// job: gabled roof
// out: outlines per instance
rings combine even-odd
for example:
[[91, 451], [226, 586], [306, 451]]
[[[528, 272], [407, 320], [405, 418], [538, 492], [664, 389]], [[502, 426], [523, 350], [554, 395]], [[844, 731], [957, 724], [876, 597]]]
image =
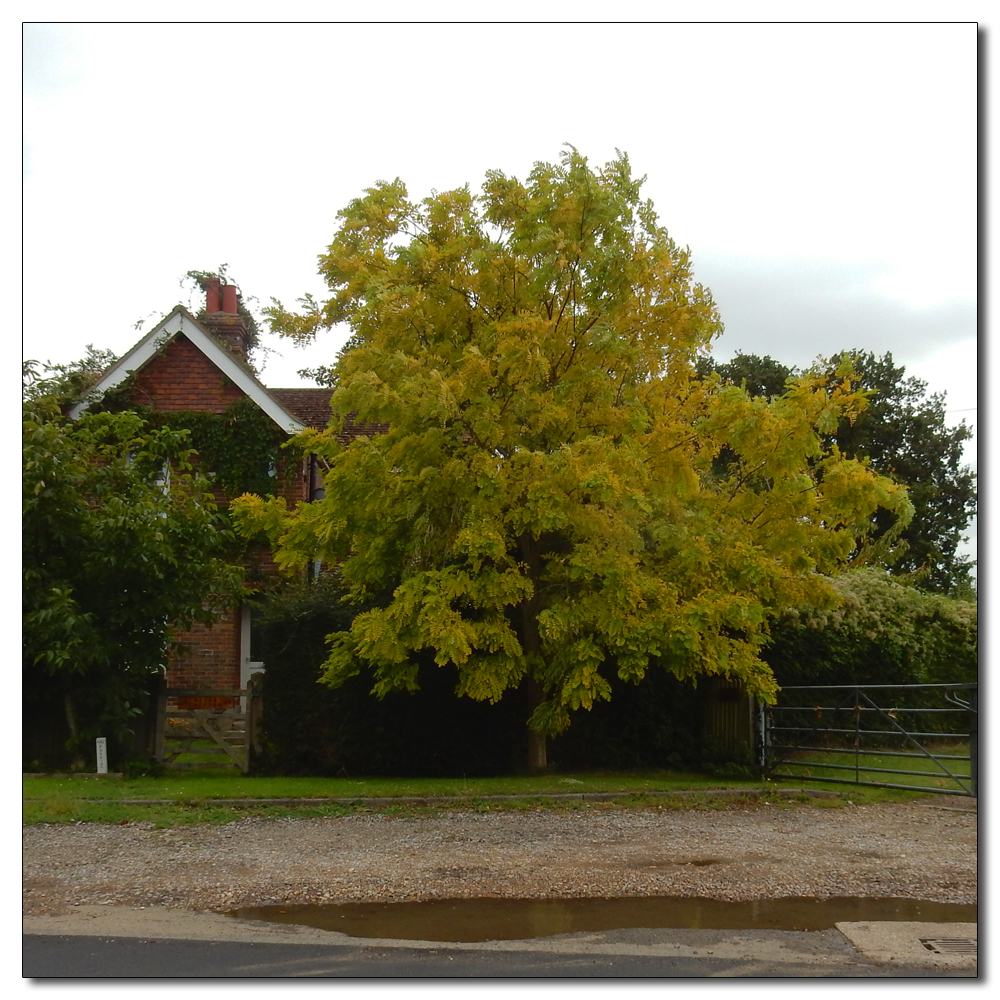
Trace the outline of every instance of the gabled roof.
[[[310, 427], [320, 429], [326, 428], [332, 418], [331, 400], [334, 390], [329, 388], [298, 387], [300, 388], [269, 389], [270, 394], [275, 398], [288, 410]], [[356, 413], [352, 412], [344, 417], [338, 439], [346, 445], [356, 438], [367, 437], [388, 432], [389, 425], [385, 423], [358, 423]]]
[[292, 435], [308, 426], [273, 396], [246, 367], [182, 306], [176, 306], [173, 311], [106, 372], [82, 401], [74, 405], [68, 413], [71, 418], [76, 419], [109, 390], [119, 385], [132, 373], [138, 371], [161, 353], [176, 336], [183, 335], [238, 388], [248, 396], [283, 430]]
[[326, 427], [332, 416], [331, 406], [332, 388], [298, 387], [300, 388], [274, 388], [269, 390], [270, 394], [289, 412], [302, 421], [306, 426], [319, 429]]

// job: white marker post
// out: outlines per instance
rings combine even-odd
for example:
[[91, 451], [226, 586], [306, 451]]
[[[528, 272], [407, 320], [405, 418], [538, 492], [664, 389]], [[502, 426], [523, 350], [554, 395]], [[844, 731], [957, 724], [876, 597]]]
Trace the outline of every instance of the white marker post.
[[96, 738], [96, 748], [97, 774], [108, 774], [107, 751], [107, 743], [106, 738]]

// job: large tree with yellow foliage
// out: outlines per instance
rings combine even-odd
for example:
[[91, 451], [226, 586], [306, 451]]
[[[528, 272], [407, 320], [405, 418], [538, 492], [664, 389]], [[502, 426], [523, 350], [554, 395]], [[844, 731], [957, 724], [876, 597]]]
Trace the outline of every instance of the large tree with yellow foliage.
[[[282, 568], [302, 568], [315, 559], [338, 566], [360, 607], [349, 629], [331, 636], [323, 680], [335, 685], [364, 670], [372, 674], [375, 695], [419, 686], [416, 651], [431, 650], [437, 667], [454, 671], [457, 694], [494, 701], [513, 688], [529, 692], [529, 766], [545, 766], [545, 735], [566, 728], [573, 712], [609, 696], [608, 672], [638, 683], [649, 669], [666, 670], [683, 679], [715, 674], [739, 679], [761, 699], [774, 696], [774, 679], [759, 655], [771, 619], [787, 607], [829, 599], [828, 573], [866, 556], [864, 536], [878, 507], [893, 512], [901, 525], [910, 513], [904, 490], [820, 444], [842, 419], [865, 407], [846, 368], [839, 380], [805, 377], [772, 402], [695, 371], [721, 326], [711, 294], [694, 281], [689, 253], [669, 238], [622, 155], [599, 170], [569, 147], [556, 164], [538, 163], [525, 182], [491, 171], [478, 196], [465, 187], [411, 202], [401, 181], [377, 184], [340, 213], [340, 224], [320, 267], [332, 295], [322, 303], [307, 297], [295, 313], [275, 302], [269, 312], [273, 329], [302, 340], [343, 322], [353, 337], [334, 368], [333, 420], [327, 430], [306, 433], [304, 444], [327, 464], [325, 499], [289, 512], [281, 501], [246, 496], [232, 506], [243, 531], [269, 533]], [[387, 432], [342, 446], [336, 438], [344, 416], [389, 426]], [[730, 457], [721, 476], [714, 460], [723, 448]]]

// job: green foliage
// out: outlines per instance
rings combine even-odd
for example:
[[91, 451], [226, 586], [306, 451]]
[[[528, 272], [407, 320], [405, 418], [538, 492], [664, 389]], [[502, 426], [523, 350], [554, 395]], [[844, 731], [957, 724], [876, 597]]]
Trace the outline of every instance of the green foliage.
[[[279, 450], [287, 440], [287, 435], [248, 397], [242, 397], [221, 413], [190, 411], [158, 413], [136, 408], [152, 426], [190, 432], [190, 446], [197, 452], [199, 467], [204, 473], [210, 473], [215, 483], [223, 489], [227, 496], [238, 496], [245, 493], [267, 496], [276, 494]], [[288, 463], [293, 471], [295, 463]]]
[[506, 774], [517, 767], [512, 751], [523, 732], [523, 717], [510, 711], [512, 705], [492, 706], [469, 702], [459, 703], [439, 673], [417, 692], [396, 692], [378, 702], [369, 696], [370, 685], [357, 676], [335, 690], [320, 684], [328, 634], [348, 629], [357, 609], [346, 603], [347, 593], [336, 575], [324, 575], [313, 584], [295, 581], [262, 599], [255, 617], [255, 628], [267, 670], [265, 676], [264, 756], [255, 762], [255, 772], [297, 775], [442, 775], [460, 773], [468, 776]]
[[[327, 653], [326, 636], [349, 628], [358, 609], [348, 604], [345, 586], [335, 575], [322, 575], [316, 583], [293, 581], [262, 599], [255, 614], [255, 629], [266, 666], [265, 756], [257, 760], [254, 770], [277, 774], [350, 775], [499, 775], [519, 770], [524, 733], [522, 711], [509, 700], [493, 706], [464, 699], [458, 702], [444, 672], [431, 670], [428, 655], [422, 656], [427, 674], [417, 692], [394, 692], [380, 700], [370, 698], [370, 683], [357, 676], [334, 690], [319, 683]], [[704, 765], [709, 759], [703, 737], [704, 693], [658, 670], [639, 687], [612, 677], [613, 699], [598, 704], [551, 743], [551, 766], [559, 770], [648, 768]], [[421, 657], [414, 656], [415, 666], [420, 669]]]
[[[210, 475], [229, 497], [251, 492], [263, 496], [276, 494], [279, 449], [287, 443], [287, 435], [248, 397], [242, 397], [221, 413], [198, 411], [161, 412], [134, 403], [129, 378], [90, 406], [90, 413], [133, 411], [151, 429], [186, 435], [189, 457], [197, 453], [199, 470]], [[95, 349], [88, 344], [86, 358], [64, 366], [27, 361], [24, 366], [23, 393], [25, 400], [45, 401], [45, 405], [63, 411], [81, 399], [109, 365], [116, 360], [112, 352]]]
[[[318, 385], [335, 388], [337, 384], [339, 363], [349, 352], [362, 345], [359, 335], [353, 334], [344, 344], [338, 353], [336, 362], [330, 366], [322, 365], [312, 368], [299, 370], [298, 374], [302, 377], [314, 380]], [[272, 324], [276, 325], [273, 313], [272, 315]], [[265, 310], [266, 314], [272, 311]], [[275, 308], [281, 308], [280, 304]]]
[[[871, 353], [855, 350], [832, 357], [827, 370], [849, 358], [863, 387], [872, 394], [867, 410], [852, 424], [841, 421], [834, 438], [844, 454], [869, 459], [873, 468], [907, 486], [914, 509], [914, 517], [900, 537], [904, 551], [891, 567], [894, 573], [912, 575], [924, 589], [949, 593], [970, 580], [971, 560], [955, 551], [977, 507], [976, 475], [962, 463], [962, 446], [973, 434], [964, 421], [954, 428], [946, 426], [944, 394], [927, 395], [927, 383], [913, 377], [905, 378], [905, 368], [894, 365], [891, 353], [879, 358]], [[883, 513], [875, 513], [876, 533], [881, 535], [889, 528]]]
[[47, 400], [50, 405], [62, 410], [81, 399], [101, 376], [117, 359], [115, 354], [110, 350], [94, 348], [93, 344], [87, 344], [85, 358], [66, 364], [40, 363], [34, 360], [26, 361], [23, 366], [22, 385], [22, 395], [25, 400]]
[[[250, 397], [243, 396], [220, 413], [204, 411], [158, 411], [134, 402], [129, 380], [105, 395], [103, 399], [89, 408], [91, 412], [109, 411], [114, 412], [131, 411], [138, 415], [152, 428], [186, 434], [192, 454], [197, 453], [197, 467], [230, 497], [250, 493], [262, 496], [275, 495], [277, 491], [281, 449], [289, 446], [287, 435]], [[287, 461], [284, 475], [295, 475], [295, 461]]]
[[877, 568], [845, 573], [832, 582], [840, 601], [836, 607], [819, 609], [805, 607], [788, 611], [772, 629], [772, 643], [763, 654], [780, 684], [852, 684], [970, 683], [978, 680], [978, 611], [975, 603], [921, 591]]
[[[954, 428], [946, 426], [944, 394], [927, 395], [927, 383], [913, 377], [905, 378], [905, 368], [894, 363], [891, 353], [880, 356], [854, 349], [817, 362], [815, 373], [835, 382], [838, 368], [847, 363], [853, 368], [857, 387], [868, 394], [868, 407], [851, 419], [842, 416], [830, 438], [844, 455], [866, 461], [878, 472], [906, 486], [915, 514], [892, 546], [891, 573], [912, 577], [923, 589], [967, 597], [973, 585], [971, 574], [972, 562], [956, 550], [976, 508], [976, 476], [962, 462], [962, 444], [972, 436], [964, 421]], [[718, 365], [709, 357], [699, 360], [699, 370], [704, 376], [714, 371], [725, 380], [744, 387], [754, 396], [772, 397], [781, 394], [789, 381], [801, 374], [768, 357], [738, 354], [730, 363]], [[873, 540], [897, 532], [893, 514], [882, 509], [873, 513]], [[726, 466], [729, 457], [723, 454], [720, 466]]]
[[699, 359], [697, 367], [700, 375], [706, 377], [715, 372], [726, 381], [742, 387], [752, 396], [770, 398], [782, 395], [786, 390], [789, 381], [794, 379], [796, 372], [767, 356], [763, 357], [737, 352], [732, 361], [722, 364], [717, 364], [708, 356]]
[[716, 759], [716, 751], [705, 738], [706, 686], [696, 688], [661, 670], [650, 670], [640, 686], [613, 675], [608, 678], [611, 691], [610, 699], [595, 703], [591, 711], [578, 713], [571, 726], [550, 741], [549, 756], [552, 766], [560, 771], [606, 768], [620, 770], [655, 768], [659, 767], [700, 769], [712, 766]]
[[122, 773], [125, 779], [148, 778], [158, 778], [163, 776], [167, 769], [153, 757], [146, 755], [138, 755], [122, 764]]
[[76, 424], [63, 419], [54, 398], [31, 394], [23, 410], [23, 691], [28, 708], [63, 700], [74, 747], [87, 747], [96, 735], [126, 741], [131, 723], [140, 713], [148, 678], [162, 666], [173, 625], [213, 621], [215, 608], [229, 602], [240, 590], [240, 571], [223, 558], [231, 537], [222, 527], [204, 479], [192, 475], [188, 434], [169, 428], [151, 429], [136, 412], [86, 414]]
[[[335, 686], [366, 675], [377, 696], [417, 689], [442, 670], [457, 694], [492, 703], [523, 683], [540, 692], [530, 723], [536, 731], [556, 733], [567, 727], [571, 713], [610, 698], [612, 677], [633, 684], [657, 667], [684, 681], [715, 674], [741, 679], [756, 696], [772, 698], [774, 682], [760, 655], [772, 617], [803, 602], [822, 603], [831, 590], [820, 574], [835, 572], [860, 551], [875, 510], [885, 507], [899, 530], [911, 513], [904, 490], [823, 444], [823, 438], [865, 407], [845, 366], [836, 385], [819, 375], [802, 378], [771, 403], [695, 370], [721, 326], [710, 293], [694, 281], [689, 254], [660, 226], [624, 154], [596, 171], [572, 148], [555, 164], [537, 163], [526, 183], [491, 171], [478, 197], [465, 188], [411, 202], [401, 181], [378, 184], [340, 213], [341, 225], [320, 264], [331, 298], [292, 315], [277, 302], [267, 311], [274, 330], [304, 340], [334, 323], [348, 322], [358, 344], [336, 363], [333, 412], [390, 427], [386, 434], [341, 446], [337, 426], [302, 436], [303, 446], [324, 459], [326, 499], [289, 513], [282, 502], [243, 497], [232, 505], [240, 531], [269, 534], [279, 566], [297, 570], [317, 558], [340, 565], [352, 604], [365, 608], [330, 636], [324, 679]], [[734, 457], [723, 476], [712, 465], [723, 447]]]

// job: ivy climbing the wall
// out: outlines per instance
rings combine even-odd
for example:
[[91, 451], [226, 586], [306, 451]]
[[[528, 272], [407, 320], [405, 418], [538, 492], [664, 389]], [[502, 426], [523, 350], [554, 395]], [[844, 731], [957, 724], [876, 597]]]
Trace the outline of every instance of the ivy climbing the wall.
[[[148, 418], [153, 425], [189, 429], [191, 445], [198, 453], [202, 470], [214, 474], [215, 481], [229, 497], [250, 493], [264, 497], [277, 495], [280, 475], [279, 450], [288, 437], [249, 397], [243, 397], [220, 414], [192, 411], [169, 413], [149, 413]], [[296, 464], [293, 460], [285, 463], [284, 477], [294, 475]]]
[[286, 483], [296, 475], [300, 453], [288, 454], [284, 462], [278, 461], [282, 448], [289, 452], [289, 437], [249, 396], [243, 396], [221, 413], [201, 411], [159, 411], [133, 401], [134, 380], [131, 376], [106, 393], [101, 400], [91, 405], [92, 412], [133, 410], [152, 428], [189, 431], [190, 447], [195, 450], [201, 472], [212, 475], [216, 483], [230, 499], [248, 492], [263, 497], [277, 495], [281, 479]]

